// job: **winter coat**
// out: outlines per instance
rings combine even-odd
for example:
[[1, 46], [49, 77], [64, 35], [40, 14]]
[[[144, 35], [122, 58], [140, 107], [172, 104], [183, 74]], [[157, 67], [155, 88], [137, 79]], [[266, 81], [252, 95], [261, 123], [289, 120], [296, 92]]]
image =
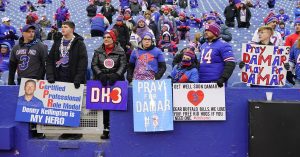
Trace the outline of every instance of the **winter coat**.
[[46, 28], [50, 28], [51, 27], [51, 23], [50, 20], [46, 19], [44, 20], [40, 20], [39, 23], [41, 27]]
[[236, 6], [232, 3], [232, 4], [227, 6], [224, 11], [224, 15], [227, 21], [234, 21], [234, 17], [235, 18], [237, 14], [237, 10]]
[[45, 71], [45, 64], [48, 50], [46, 45], [45, 45], [38, 40], [36, 39], [27, 44], [24, 43], [24, 39], [22, 36], [19, 40], [19, 44], [14, 46], [12, 50], [10, 55], [9, 68], [9, 84], [13, 83], [16, 70], [18, 74], [18, 78], [23, 78], [44, 79]]
[[[114, 73], [118, 74], [120, 80], [124, 80], [124, 73], [126, 72], [127, 62], [125, 53], [123, 49], [120, 45], [119, 43], [116, 43], [114, 48], [112, 52], [107, 55], [104, 49], [104, 45], [102, 45], [94, 51], [94, 54], [92, 60], [91, 67], [95, 77], [95, 79], [99, 80], [99, 78], [98, 76], [102, 74], [114, 74]], [[114, 64], [113, 63], [113, 67], [107, 67], [107, 65], [105, 65], [105, 61], [107, 61], [107, 59], [112, 59]]]
[[[15, 44], [15, 40], [18, 40], [19, 38], [16, 33], [16, 31], [15, 27], [6, 25], [5, 24], [1, 24], [0, 27], [0, 43], [7, 42], [13, 47]], [[13, 32], [14, 35], [9, 35], [10, 30], [12, 32]]]
[[182, 68], [180, 64], [176, 65], [173, 69], [171, 73], [172, 81], [174, 83], [198, 83], [199, 81], [199, 75], [197, 67], [194, 63], [190, 66], [185, 68]]
[[99, 14], [97, 15], [91, 19], [91, 30], [98, 30], [102, 32], [103, 32], [105, 31], [107, 27], [105, 23], [105, 17], [103, 15], [99, 15]]
[[86, 8], [87, 14], [88, 17], [92, 17], [96, 16], [97, 10], [97, 6], [95, 5], [90, 5]]
[[132, 15], [138, 15], [139, 13], [142, 9], [140, 4], [138, 3], [131, 3], [130, 6], [131, 11]]
[[[250, 22], [251, 16], [252, 16], [249, 8], [247, 6], [245, 10], [246, 10], [246, 22]], [[241, 22], [240, 17], [241, 19], [241, 10], [240, 8], [237, 12], [237, 20], [239, 24]]]
[[117, 39], [121, 46], [125, 51], [127, 50], [126, 45], [129, 45], [129, 30], [125, 24], [124, 24], [121, 26], [119, 26], [115, 24], [113, 27], [113, 28], [117, 30], [118, 34]]
[[112, 23], [112, 17], [115, 13], [116, 12], [115, 8], [111, 5], [107, 7], [105, 6], [102, 7], [100, 12], [104, 15], [102, 16], [105, 16], [108, 20], [111, 25]]
[[[84, 40], [83, 37], [79, 36], [78, 34], [74, 33], [75, 37], [70, 47], [69, 54], [69, 72], [70, 80], [67, 82], [78, 83], [86, 83], [86, 76], [88, 64], [88, 59], [86, 47], [83, 40]], [[61, 53], [60, 48], [62, 37], [58, 38], [55, 38], [55, 39], [47, 59], [46, 68], [47, 80], [60, 80], [59, 71], [61, 69], [56, 67], [56, 62], [60, 60], [61, 57], [60, 54]]]
[[70, 14], [69, 13], [68, 8], [64, 7], [60, 7], [56, 10], [55, 19], [58, 21], [65, 21], [69, 19], [70, 18]]
[[295, 19], [298, 19], [296, 18], [300, 17], [300, 8], [296, 7], [294, 10]]
[[3, 42], [5, 43], [1, 43], [0, 45], [6, 45], [8, 46], [8, 50], [7, 53], [4, 54], [0, 53], [0, 72], [8, 71], [9, 69], [9, 60], [10, 56], [11, 46], [8, 42]]

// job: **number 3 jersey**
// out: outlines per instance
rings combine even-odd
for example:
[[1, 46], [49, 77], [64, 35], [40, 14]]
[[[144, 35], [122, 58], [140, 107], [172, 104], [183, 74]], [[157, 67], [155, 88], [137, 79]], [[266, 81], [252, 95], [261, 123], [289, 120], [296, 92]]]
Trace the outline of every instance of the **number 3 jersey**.
[[199, 82], [202, 83], [207, 83], [211, 82], [216, 81], [220, 78], [223, 73], [224, 67], [224, 63], [228, 61], [229, 62], [234, 62], [235, 60], [232, 50], [232, 48], [228, 43], [221, 39], [217, 39], [210, 43], [211, 42], [206, 42], [200, 46], [200, 54], [199, 63], [200, 61], [199, 68]]
[[[22, 40], [20, 40], [19, 44], [15, 46], [14, 47], [11, 54], [10, 61], [10, 70], [12, 66], [17, 68], [18, 78], [29, 78], [44, 79], [45, 68], [45, 64], [47, 56], [47, 46], [40, 42], [36, 41], [34, 41], [28, 44], [24, 44]], [[12, 69], [14, 73], [14, 71], [16, 69]]]

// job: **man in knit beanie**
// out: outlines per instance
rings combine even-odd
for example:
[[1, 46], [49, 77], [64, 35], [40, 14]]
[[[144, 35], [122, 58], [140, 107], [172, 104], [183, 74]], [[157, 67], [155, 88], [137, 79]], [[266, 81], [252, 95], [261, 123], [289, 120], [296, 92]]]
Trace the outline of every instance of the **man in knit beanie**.
[[[229, 42], [232, 40], [232, 35], [227, 26], [223, 24], [220, 24], [221, 32], [220, 31], [220, 36], [224, 41]], [[206, 19], [206, 23], [204, 25], [210, 24], [217, 23], [217, 19], [218, 20], [216, 16], [213, 14], [209, 13], [208, 15], [207, 13]], [[202, 38], [200, 42], [201, 44], [205, 42], [205, 38]], [[203, 33], [204, 35], [204, 32]]]
[[[271, 43], [275, 44], [273, 45], [276, 46], [281, 46], [283, 45], [283, 41], [281, 35], [277, 30], [276, 32], [276, 27], [278, 23], [278, 18], [277, 20], [276, 16], [272, 16], [266, 19], [265, 20], [265, 25], [270, 27], [274, 30], [274, 34], [273, 35], [270, 39]], [[255, 32], [251, 41], [257, 43], [259, 42], [258, 28]]]
[[220, 36], [221, 28], [218, 24], [214, 23], [213, 24], [209, 24], [205, 26], [205, 27], [204, 37], [206, 38], [206, 42], [199, 47], [200, 53], [199, 78], [199, 82], [202, 83], [207, 83], [216, 82], [219, 87], [223, 87], [223, 85], [230, 77], [235, 67], [235, 59], [233, 54], [231, 45], [226, 42], [218, 37]]

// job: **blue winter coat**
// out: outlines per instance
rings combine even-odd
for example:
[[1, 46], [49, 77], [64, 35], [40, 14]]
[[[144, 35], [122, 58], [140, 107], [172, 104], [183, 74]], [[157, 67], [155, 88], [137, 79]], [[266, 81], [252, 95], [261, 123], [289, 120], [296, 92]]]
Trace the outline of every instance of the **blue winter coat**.
[[104, 21], [104, 16], [100, 16], [96, 15], [98, 16], [93, 17], [91, 21], [91, 30], [98, 30], [102, 32], [104, 32], [106, 29]]
[[59, 21], [66, 21], [67, 19], [67, 17], [69, 13], [68, 8], [64, 7], [59, 7], [56, 12], [56, 20]]
[[197, 68], [194, 68], [196, 67], [190, 69], [186, 68], [181, 68], [181, 66], [180, 65], [176, 65], [173, 69], [171, 75], [173, 83], [198, 83], [199, 81], [199, 76]]
[[12, 31], [15, 35], [16, 33], [16, 29], [12, 26], [4, 25], [6, 24], [1, 24], [0, 27], [0, 43], [7, 42], [13, 47], [15, 45], [15, 41], [13, 40], [18, 40], [19, 37], [16, 35], [15, 38], [11, 39], [12, 38], [6, 38], [5, 36], [9, 34], [9, 31]]
[[296, 18], [300, 17], [300, 8], [296, 7], [294, 10], [295, 19], [298, 19]]
[[8, 46], [8, 51], [7, 53], [3, 55], [0, 53], [0, 72], [8, 71], [9, 69], [9, 60], [11, 48], [11, 45], [7, 42], [2, 42], [4, 43], [0, 43], [0, 45], [4, 45], [4, 44]]

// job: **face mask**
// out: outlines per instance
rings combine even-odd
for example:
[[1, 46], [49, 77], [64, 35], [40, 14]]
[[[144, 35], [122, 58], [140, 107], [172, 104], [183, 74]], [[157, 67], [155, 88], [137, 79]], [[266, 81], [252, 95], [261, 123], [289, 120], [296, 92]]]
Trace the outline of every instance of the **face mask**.
[[188, 60], [182, 59], [181, 64], [183, 67], [187, 67], [191, 66], [192, 62], [192, 60]]

